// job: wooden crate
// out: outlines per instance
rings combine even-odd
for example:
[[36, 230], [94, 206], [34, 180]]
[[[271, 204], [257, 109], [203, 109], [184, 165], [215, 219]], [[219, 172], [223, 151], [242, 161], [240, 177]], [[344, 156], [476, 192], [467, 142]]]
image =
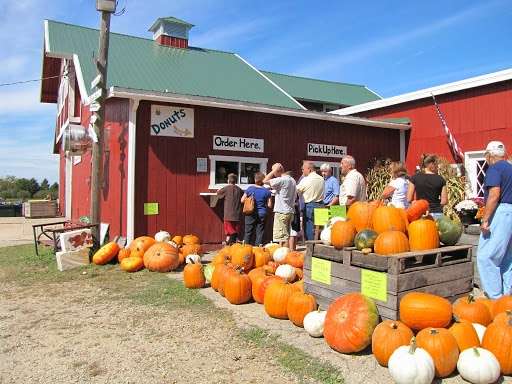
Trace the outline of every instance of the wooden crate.
[[57, 205], [56, 201], [42, 200], [35, 200], [33, 201], [29, 201], [24, 204], [24, 216], [30, 218], [52, 217], [56, 217], [57, 213]]
[[[410, 252], [389, 256], [379, 256], [373, 253], [365, 255], [354, 248], [349, 248], [342, 250], [337, 250], [333, 247], [324, 245], [318, 242], [308, 242], [304, 267], [305, 290], [315, 296], [321, 308], [326, 308], [331, 302], [342, 294], [361, 291], [361, 270], [365, 269], [387, 273], [387, 301], [375, 300], [381, 317], [387, 319], [397, 319], [400, 299], [406, 294], [412, 291], [432, 293], [446, 298], [452, 301], [469, 293], [473, 288], [473, 263], [471, 257], [472, 245], [449, 246], [426, 251]], [[331, 261], [331, 284], [328, 285], [311, 279], [312, 257]]]

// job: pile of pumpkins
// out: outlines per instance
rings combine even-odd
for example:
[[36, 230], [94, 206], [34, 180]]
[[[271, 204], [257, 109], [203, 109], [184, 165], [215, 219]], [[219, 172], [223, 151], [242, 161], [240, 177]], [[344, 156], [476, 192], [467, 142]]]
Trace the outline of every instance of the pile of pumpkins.
[[167, 272], [175, 270], [181, 266], [187, 261], [196, 263], [200, 263], [201, 258], [203, 251], [199, 237], [193, 234], [182, 236], [177, 235], [173, 237], [166, 231], [160, 231], [153, 237], [147, 236], [143, 236], [136, 238], [125, 248], [120, 248], [118, 244], [114, 241], [108, 243], [103, 246], [93, 255], [92, 262], [98, 265], [103, 265], [109, 263], [117, 257], [121, 270], [128, 272], [135, 272], [145, 268], [151, 271], [160, 272]]
[[385, 206], [380, 201], [362, 202], [357, 202], [351, 205], [347, 213], [347, 219], [339, 218], [334, 218], [330, 220], [321, 232], [320, 238], [325, 244], [332, 245], [337, 249], [354, 246], [364, 253], [374, 252], [380, 255], [390, 255], [410, 251], [418, 251], [439, 248], [440, 244], [449, 245], [455, 245], [462, 234], [463, 226], [458, 218], [452, 219], [446, 216], [442, 216], [435, 221], [428, 213], [429, 203], [425, 200], [415, 200], [408, 209], [398, 208], [391, 205]]

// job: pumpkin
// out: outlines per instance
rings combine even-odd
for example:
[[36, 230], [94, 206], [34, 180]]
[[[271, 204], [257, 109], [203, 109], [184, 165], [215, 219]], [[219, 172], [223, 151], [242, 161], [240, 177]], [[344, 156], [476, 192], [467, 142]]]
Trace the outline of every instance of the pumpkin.
[[203, 250], [201, 245], [199, 244], [186, 244], [181, 247], [179, 251], [183, 256], [186, 259], [187, 256], [191, 254], [203, 255]]
[[225, 274], [225, 270], [229, 268], [226, 264], [217, 264], [214, 269], [211, 280], [211, 287], [216, 291], [218, 291], [221, 279], [223, 277], [224, 272]]
[[254, 267], [261, 267], [265, 265], [270, 261], [272, 260], [270, 253], [267, 248], [261, 247], [253, 247], [254, 261]]
[[144, 266], [150, 271], [165, 272], [171, 271], [176, 269], [180, 265], [179, 260], [178, 250], [176, 248], [165, 242], [156, 242], [146, 251], [143, 258], [144, 262]]
[[[476, 298], [476, 301], [483, 303], [487, 307], [491, 314], [492, 316], [493, 314], [493, 310], [494, 300], [491, 299], [485, 296], [480, 297]], [[493, 317], [494, 319], [494, 316]]]
[[335, 222], [340, 221], [344, 221], [344, 219], [340, 217], [334, 217], [330, 219], [329, 219], [326, 224], [322, 230], [320, 234], [320, 240], [326, 245], [331, 245], [331, 234], [332, 226]]
[[220, 270], [220, 274], [219, 278], [218, 289], [219, 294], [224, 297], [225, 295], [225, 284], [227, 280], [232, 273], [236, 273], [232, 266], [227, 266], [227, 268], [223, 269]]
[[205, 286], [206, 280], [204, 274], [202, 265], [193, 261], [187, 264], [183, 270], [183, 274], [184, 284], [186, 288], [194, 289], [201, 288]]
[[201, 256], [197, 254], [190, 254], [185, 257], [185, 263], [188, 264], [193, 263], [197, 264], [201, 264]]
[[331, 303], [327, 311], [324, 327], [324, 337], [328, 345], [335, 350], [342, 353], [351, 353], [358, 352], [366, 348], [371, 342], [372, 334], [378, 322], [378, 313], [375, 303], [369, 298], [359, 293], [349, 293], [338, 298]]
[[473, 323], [478, 323], [486, 326], [492, 321], [492, 317], [486, 305], [481, 302], [475, 301], [474, 296], [470, 294], [467, 297], [461, 298], [455, 301], [452, 307], [453, 309], [453, 314], [460, 319], [467, 320]]
[[433, 359], [435, 368], [435, 376], [441, 378], [449, 376], [454, 371], [456, 367], [459, 355], [459, 349], [455, 338], [447, 329], [441, 328], [433, 328], [429, 327], [422, 330], [416, 336], [417, 345], [427, 351]]
[[120, 267], [122, 271], [129, 272], [135, 272], [140, 270], [144, 267], [144, 263], [142, 258], [138, 257], [125, 257], [120, 263]]
[[273, 275], [265, 275], [260, 278], [259, 276], [254, 280], [252, 288], [252, 294], [253, 298], [257, 303], [262, 304], [264, 303], [264, 297], [266, 290], [272, 283], [277, 281], [280, 282], [284, 282], [283, 278]]
[[391, 376], [396, 384], [431, 384], [435, 376], [435, 367], [433, 359], [425, 349], [418, 347], [414, 337], [413, 337], [409, 346], [400, 346], [393, 352], [388, 362], [389, 372]]
[[254, 283], [254, 280], [259, 276], [266, 276], [268, 272], [262, 267], [257, 267], [259, 268], [255, 268], [248, 272], [248, 275], [251, 280], [252, 283]]
[[208, 263], [203, 269], [204, 276], [207, 283], [211, 283], [212, 278], [214, 270], [215, 270], [215, 264], [211, 263]]
[[395, 231], [406, 232], [406, 223], [399, 209], [392, 206], [379, 206], [375, 211], [372, 218], [373, 229], [380, 234], [386, 231]]
[[288, 319], [287, 308], [288, 301], [292, 294], [296, 292], [296, 288], [291, 284], [284, 282], [275, 281], [271, 283], [265, 291], [264, 296], [264, 305], [265, 311], [269, 316], [280, 319]]
[[299, 280], [292, 284], [297, 290], [297, 291], [301, 292], [305, 292], [304, 287], [304, 280], [302, 279]]
[[288, 282], [292, 282], [295, 280], [296, 274], [295, 268], [290, 265], [286, 264], [281, 264], [277, 269], [275, 273], [275, 275], [280, 277], [284, 279], [284, 280]]
[[400, 320], [413, 330], [421, 330], [428, 327], [442, 328], [450, 324], [452, 317], [452, 308], [451, 304], [447, 299], [431, 294], [419, 292], [410, 292], [403, 297], [400, 302], [399, 307]]
[[405, 225], [405, 231], [407, 234], [409, 226], [409, 222], [406, 210], [403, 208], [397, 208], [402, 218]]
[[372, 223], [372, 217], [374, 212], [377, 208], [380, 203], [375, 201], [371, 202], [363, 202], [357, 201], [350, 206], [347, 213], [347, 216], [354, 225], [358, 233], [364, 229], [371, 229], [373, 224]]
[[263, 247], [268, 250], [271, 256], [272, 258], [274, 253], [274, 251], [282, 247], [279, 244], [275, 243], [268, 243]]
[[366, 248], [368, 248], [373, 249], [375, 241], [378, 236], [377, 232], [373, 230], [369, 229], [364, 229], [357, 233], [354, 239], [354, 246], [360, 251]]
[[483, 338], [482, 345], [483, 348], [488, 350], [494, 354], [500, 364], [502, 374], [507, 375], [512, 374], [512, 318], [510, 318], [506, 324], [493, 322], [489, 325], [486, 330]]
[[356, 233], [356, 229], [353, 223], [349, 220], [345, 221], [338, 221], [333, 224], [331, 231], [331, 244], [337, 249], [343, 249], [344, 247], [348, 247], [353, 246]]
[[512, 318], [512, 310], [507, 310], [507, 311], [499, 313], [494, 319], [493, 321], [494, 323], [503, 324], [507, 324]]
[[242, 268], [246, 272], [250, 271], [254, 265], [254, 261], [253, 246], [246, 244], [241, 244], [234, 248], [231, 253], [231, 262], [235, 268]]
[[285, 259], [285, 263], [292, 266], [296, 268], [303, 268], [304, 262], [304, 254], [303, 252], [295, 251], [291, 251], [286, 255]]
[[183, 237], [178, 235], [175, 235], [171, 240], [177, 247], [181, 247], [183, 244]]
[[143, 258], [144, 254], [155, 242], [155, 241], [152, 237], [146, 236], [143, 236], [136, 238], [131, 242], [129, 247], [131, 251], [130, 255]]
[[322, 337], [323, 335], [325, 319], [327, 311], [321, 311], [319, 308], [317, 311], [313, 311], [307, 314], [306, 315], [303, 320], [303, 324], [304, 328], [308, 334], [312, 337]]
[[130, 248], [121, 248], [118, 253], [117, 258], [118, 256], [118, 261], [120, 264], [122, 260], [128, 257], [130, 257], [131, 252]]
[[439, 235], [440, 241], [445, 245], [455, 245], [459, 240], [463, 232], [463, 226], [461, 222], [458, 218], [452, 220], [447, 216], [443, 215], [436, 220], [436, 223]]
[[493, 318], [497, 316], [498, 314], [506, 311], [507, 310], [512, 310], [512, 295], [505, 295], [495, 300], [492, 307], [492, 312]]
[[374, 252], [380, 255], [390, 255], [409, 251], [409, 241], [407, 237], [403, 232], [399, 231], [386, 231], [379, 234], [375, 240], [374, 247]]
[[407, 216], [409, 223], [411, 223], [416, 220], [420, 219], [422, 216], [426, 214], [429, 209], [429, 203], [427, 200], [421, 199], [420, 200], [416, 200], [411, 203], [407, 209]]
[[227, 300], [232, 304], [238, 305], [246, 303], [250, 301], [252, 297], [251, 285], [251, 281], [247, 274], [245, 274], [241, 268], [237, 268], [235, 272], [228, 275], [224, 284], [224, 293]]
[[486, 331], [486, 327], [480, 324], [476, 323], [471, 323], [477, 334], [481, 345], [484, 335]]
[[103, 265], [111, 261], [115, 257], [116, 257], [119, 251], [120, 247], [116, 242], [112, 241], [104, 245], [93, 255], [92, 262], [98, 265]]
[[160, 242], [169, 242], [171, 239], [171, 235], [166, 231], [160, 230], [160, 231], [156, 233], [154, 237], [155, 241]]
[[414, 335], [411, 329], [401, 322], [399, 321], [385, 320], [377, 325], [372, 335], [372, 352], [378, 362], [381, 366], [387, 367], [389, 359], [392, 354], [398, 347], [409, 345], [411, 339]]
[[461, 352], [469, 348], [478, 347], [480, 346], [480, 341], [477, 333], [471, 322], [464, 320], [459, 320], [455, 315], [455, 322], [450, 326], [449, 331], [454, 337]]
[[216, 265], [219, 264], [224, 264], [228, 262], [230, 262], [231, 258], [228, 252], [229, 251], [224, 248], [223, 248], [216, 254], [212, 260], [212, 263]]
[[317, 304], [315, 298], [311, 294], [295, 291], [290, 297], [287, 303], [287, 315], [290, 321], [295, 325], [299, 327], [303, 327], [304, 317], [309, 313], [317, 309]]
[[187, 234], [189, 235], [185, 235], [182, 240], [183, 245], [200, 244], [201, 244], [201, 242], [198, 236], [191, 234]]
[[457, 369], [462, 378], [465, 380], [475, 384], [491, 384], [496, 382], [500, 376], [500, 364], [494, 355], [486, 349], [474, 347], [467, 349], [460, 354], [457, 364]]
[[299, 268], [295, 268], [296, 277], [296, 281], [301, 280], [302, 280], [304, 276], [304, 272], [303, 269]]
[[427, 250], [437, 248], [439, 248], [439, 237], [435, 221], [428, 219], [424, 218], [415, 221], [410, 224], [408, 232], [409, 236], [409, 243], [411, 251], [422, 250]]
[[275, 274], [275, 272], [279, 266], [280, 264], [277, 263], [273, 261], [269, 261], [263, 268], [267, 271], [273, 274]]
[[272, 256], [274, 261], [280, 264], [284, 262], [288, 253], [290, 252], [290, 249], [287, 247], [280, 247], [276, 249], [275, 249]]

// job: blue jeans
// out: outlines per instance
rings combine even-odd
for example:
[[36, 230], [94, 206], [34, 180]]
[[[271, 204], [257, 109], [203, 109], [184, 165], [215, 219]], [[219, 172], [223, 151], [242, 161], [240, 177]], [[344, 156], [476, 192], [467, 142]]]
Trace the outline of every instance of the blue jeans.
[[484, 290], [491, 299], [496, 299], [504, 295], [508, 295], [512, 294], [512, 204], [507, 204], [503, 203], [499, 204], [493, 216], [490, 221], [490, 232], [485, 234], [483, 232], [480, 236], [477, 255], [477, 262], [481, 283]]
[[314, 240], [314, 208], [321, 208], [325, 206], [321, 203], [315, 202], [311, 202], [309, 203], [305, 203], [304, 214], [303, 213], [304, 220], [304, 224], [305, 240]]

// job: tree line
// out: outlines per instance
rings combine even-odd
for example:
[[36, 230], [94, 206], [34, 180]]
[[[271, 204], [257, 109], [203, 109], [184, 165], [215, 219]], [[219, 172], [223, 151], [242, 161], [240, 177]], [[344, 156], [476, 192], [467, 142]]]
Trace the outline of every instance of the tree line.
[[57, 199], [59, 186], [57, 182], [50, 185], [48, 180], [45, 178], [40, 183], [34, 178], [29, 179], [25, 178], [18, 178], [14, 176], [7, 176], [0, 179], [0, 198], [5, 199], [15, 199], [26, 200], [31, 198], [36, 199], [46, 199], [49, 195], [53, 199]]

